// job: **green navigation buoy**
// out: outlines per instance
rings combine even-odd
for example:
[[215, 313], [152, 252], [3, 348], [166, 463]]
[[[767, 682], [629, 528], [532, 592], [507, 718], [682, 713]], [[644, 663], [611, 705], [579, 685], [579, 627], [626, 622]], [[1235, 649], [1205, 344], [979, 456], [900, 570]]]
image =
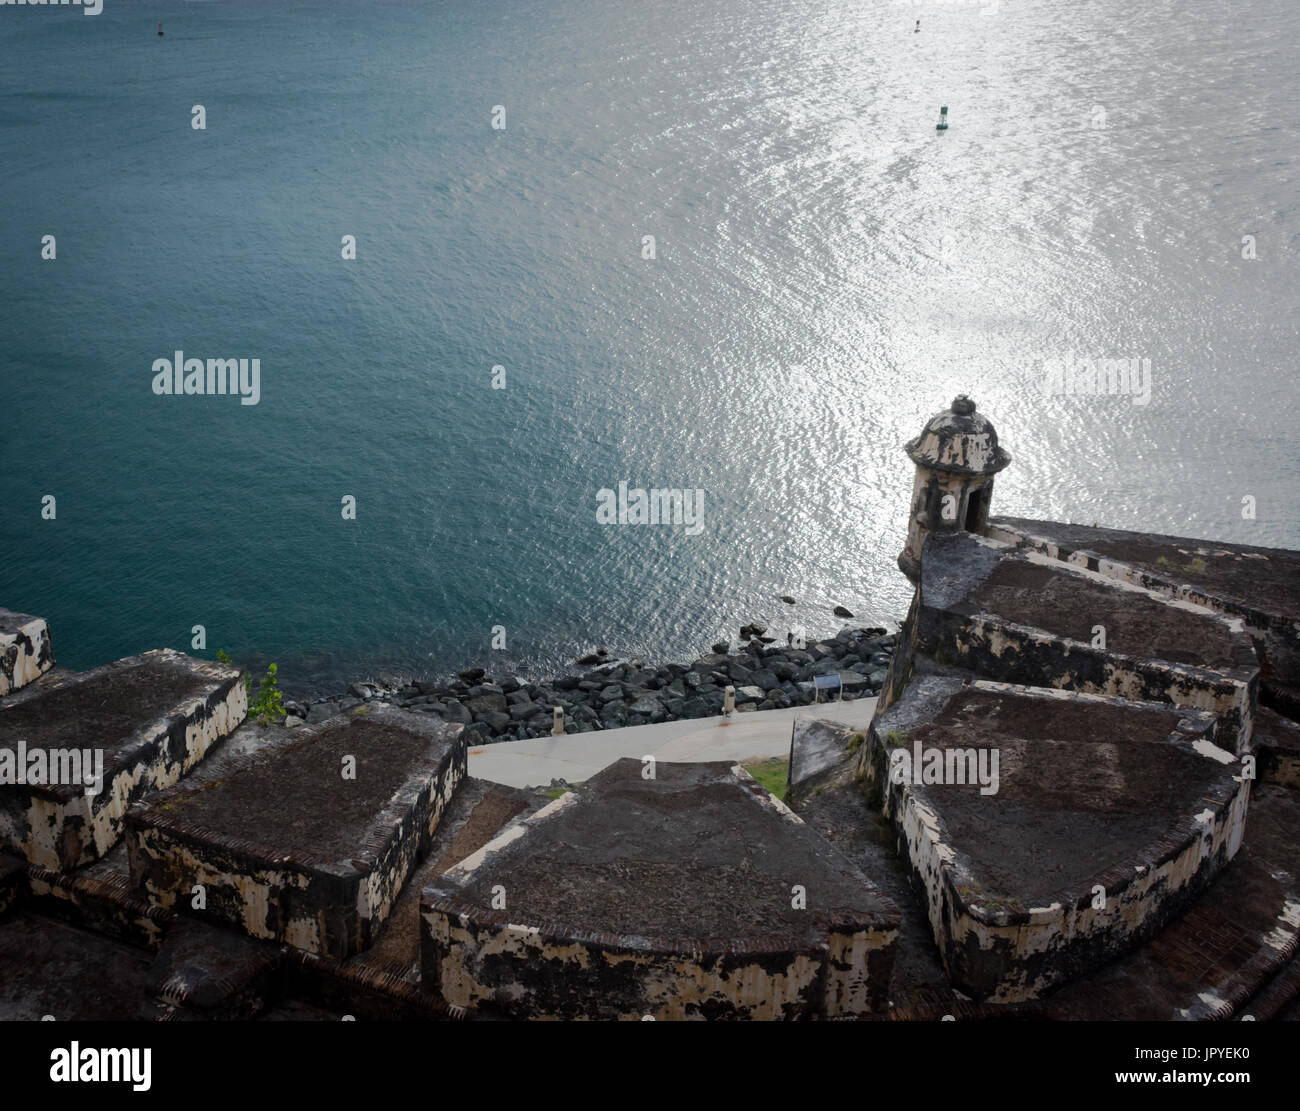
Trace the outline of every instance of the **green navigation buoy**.
[[948, 110], [947, 106], [942, 106], [940, 109], [940, 119], [936, 126], [936, 131], [943, 131], [948, 129], [947, 114]]

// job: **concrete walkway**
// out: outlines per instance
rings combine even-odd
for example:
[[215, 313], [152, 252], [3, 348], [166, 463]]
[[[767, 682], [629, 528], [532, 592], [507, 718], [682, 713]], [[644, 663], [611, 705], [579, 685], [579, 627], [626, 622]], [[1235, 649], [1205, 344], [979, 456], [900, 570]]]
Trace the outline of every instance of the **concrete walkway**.
[[788, 755], [794, 721], [808, 719], [834, 720], [865, 729], [874, 713], [876, 698], [735, 714], [729, 719], [714, 717], [477, 746], [469, 749], [469, 775], [515, 787], [546, 786], [557, 777], [573, 784], [587, 779], [620, 757], [654, 756], [658, 761], [697, 762], [728, 760], [744, 763]]

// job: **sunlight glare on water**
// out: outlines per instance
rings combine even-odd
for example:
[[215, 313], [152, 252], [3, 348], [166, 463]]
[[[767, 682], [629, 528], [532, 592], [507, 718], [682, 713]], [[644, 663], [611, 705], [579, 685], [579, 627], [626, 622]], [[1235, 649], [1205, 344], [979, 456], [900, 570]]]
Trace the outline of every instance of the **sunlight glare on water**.
[[[959, 392], [974, 396], [1014, 458], [998, 481], [993, 511], [1299, 547], [1293, 419], [1297, 319], [1294, 61], [1300, 9], [1272, 2], [908, 4], [520, 2], [144, 3], [77, 9], [7, 9], [0, 27], [1, 296], [6, 320], [0, 367], [9, 393], [0, 603], [50, 618], [60, 663], [81, 668], [156, 646], [187, 647], [193, 623], [238, 659], [276, 658], [287, 681], [334, 681], [388, 668], [424, 673], [485, 660], [492, 626], [506, 626], [510, 649], [493, 661], [546, 673], [597, 642], [653, 660], [682, 659], [752, 618], [833, 631], [836, 602], [869, 623], [901, 618], [910, 590], [897, 569], [912, 473], [901, 446]], [[187, 355], [261, 358], [262, 401], [153, 396], [150, 366], [181, 348]], [[705, 530], [606, 528], [595, 522], [596, 490], [620, 483], [705, 490]], [[1065, 356], [1150, 359], [1152, 398], [1046, 396], [1043, 362]], [[58, 522], [40, 521], [40, 497], [58, 494]], [[40, 236], [54, 231], [58, 262], [40, 261]], [[358, 260], [340, 260], [342, 235], [358, 236]], [[192, 104], [206, 105], [208, 130], [190, 129]], [[357, 521], [340, 520], [342, 495], [358, 498]], [[1241, 496], [1257, 498], [1259, 519], [1241, 520]], [[490, 389], [492, 366], [507, 367], [508, 389]], [[508, 108], [506, 131], [489, 127], [495, 104]], [[1242, 259], [1242, 236], [1257, 236], [1258, 258]], [[641, 258], [642, 236], [655, 235], [657, 258]]]

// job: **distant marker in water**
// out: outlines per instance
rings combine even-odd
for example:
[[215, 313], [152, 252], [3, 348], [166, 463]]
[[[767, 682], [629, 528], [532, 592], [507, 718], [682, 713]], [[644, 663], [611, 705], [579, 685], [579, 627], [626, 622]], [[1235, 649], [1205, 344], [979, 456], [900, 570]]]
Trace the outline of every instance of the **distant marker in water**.
[[936, 126], [936, 131], [943, 131], [948, 129], [947, 114], [948, 110], [947, 106], [942, 106], [940, 109], [940, 119]]
[[159, 21], [157, 35], [162, 37], [164, 34], [161, 23]]
[[919, 33], [920, 29], [920, 22], [919, 18], [916, 22], [916, 25], [914, 29], [914, 33]]

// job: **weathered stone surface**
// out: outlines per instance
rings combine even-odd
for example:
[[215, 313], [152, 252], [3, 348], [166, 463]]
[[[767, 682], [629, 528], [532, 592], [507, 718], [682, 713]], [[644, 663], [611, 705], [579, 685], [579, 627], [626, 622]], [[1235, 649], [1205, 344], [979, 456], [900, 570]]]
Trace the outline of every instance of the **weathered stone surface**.
[[[1240, 846], [1250, 789], [1238, 758], [1215, 742], [1220, 719], [1209, 713], [1053, 690], [926, 676], [916, 678], [892, 708], [876, 716], [861, 754], [860, 769], [870, 787], [880, 791], [911, 870], [925, 891], [932, 929], [953, 983], [975, 999], [1027, 1000], [1146, 941], [1191, 903]], [[905, 752], [917, 770], [909, 777], [901, 755]]]
[[[462, 728], [373, 702], [356, 713], [298, 731], [290, 744], [252, 757], [218, 780], [201, 777], [165, 792], [128, 814], [130, 868], [133, 885], [161, 905], [224, 923], [255, 938], [283, 941], [310, 952], [342, 958], [365, 947], [388, 913], [418, 855], [426, 845], [466, 768], [466, 747]], [[192, 886], [204, 887], [206, 907], [193, 908]], [[343, 777], [353, 760], [354, 778]]]
[[774, 660], [769, 666], [776, 679], [781, 682], [793, 680], [798, 671], [798, 667], [793, 663], [786, 660]]
[[640, 714], [650, 717], [663, 714], [663, 704], [657, 697], [648, 694], [635, 700], [629, 707], [629, 713]]
[[20, 858], [0, 853], [0, 919], [12, 907], [27, 895], [26, 862]]
[[339, 711], [339, 705], [335, 702], [321, 702], [310, 705], [305, 721], [309, 724], [316, 724], [336, 715]]
[[1296, 963], [1300, 926], [1300, 793], [1273, 784], [1257, 783], [1252, 791], [1245, 843], [1230, 867], [1223, 870], [1187, 913], [1141, 948], [1050, 994], [1042, 1003], [1043, 1018], [1104, 1021], [1127, 1020], [1156, 1021], [1224, 1019], [1245, 1013], [1260, 1021], [1275, 1017], [1275, 1011], [1296, 995], [1297, 982], [1270, 984], [1271, 992], [1258, 990], [1272, 978], [1284, 982]]
[[1282, 717], [1268, 707], [1258, 706], [1256, 712], [1254, 740], [1258, 762], [1260, 779], [1293, 788], [1300, 788], [1300, 724]]
[[378, 971], [400, 969], [417, 983], [420, 955], [420, 898], [422, 889], [448, 869], [489, 842], [516, 816], [536, 811], [551, 800], [533, 792], [511, 788], [467, 776], [460, 784], [434, 832], [424, 858], [412, 872], [389, 916], [383, 924], [371, 946], [348, 959], [347, 965], [352, 968], [367, 966]]
[[187, 1013], [185, 1017], [228, 1020], [249, 1019], [262, 1012], [275, 990], [274, 978], [280, 959], [280, 947], [264, 942], [258, 942], [192, 919], [179, 919], [173, 925], [150, 970], [149, 981], [160, 1002]]
[[685, 700], [681, 712], [683, 717], [691, 719], [707, 716], [710, 712], [711, 708], [708, 702], [703, 697], [695, 697]]
[[489, 692], [470, 699], [465, 705], [474, 714], [487, 714], [501, 712], [506, 712], [507, 708], [506, 694]]
[[1237, 752], [1248, 751], [1259, 672], [1252, 644], [1241, 620], [1169, 600], [1152, 591], [982, 537], [957, 533], [932, 535], [923, 549], [915, 648], [948, 665], [962, 667], [994, 680], [1050, 686], [1144, 701], [1166, 701], [1180, 707], [1210, 710], [1225, 718], [1219, 742]]
[[[788, 800], [793, 805], [827, 778], [843, 760], [854, 732], [850, 727], [841, 722], [804, 719], [796, 722], [793, 728], [789, 760], [788, 785], [790, 796]], [[857, 733], [860, 744], [863, 737]]]
[[45, 619], [0, 608], [0, 697], [26, 685], [54, 666], [54, 658], [49, 628]]
[[470, 724], [473, 720], [471, 710], [459, 701], [451, 700], [445, 704], [442, 714], [448, 722], [464, 725]]
[[[655, 779], [642, 779], [642, 762], [625, 758], [501, 836], [439, 878], [422, 893], [422, 977], [454, 1006], [526, 1016], [613, 1018], [757, 1018], [834, 1017], [864, 1013], [884, 1003], [899, 912], [861, 873], [738, 768], [725, 764], [657, 764]], [[795, 884], [807, 891], [807, 909], [792, 906]]]
[[[48, 868], [68, 870], [89, 863], [110, 850], [122, 833], [127, 806], [150, 791], [170, 786], [196, 765], [216, 742], [236, 728], [246, 715], [247, 696], [237, 668], [192, 658], [168, 649], [133, 656], [87, 672], [53, 676], [0, 702], [0, 847]], [[10, 783], [20, 769], [29, 779], [33, 760], [49, 765], [45, 783]], [[88, 782], [102, 766], [102, 783]]]
[[509, 706], [509, 715], [512, 721], [519, 722], [530, 719], [545, 711], [545, 707], [533, 702], [525, 701]]
[[485, 715], [484, 721], [494, 733], [500, 733], [510, 726], [512, 720], [509, 714], [502, 712], [493, 712]]
[[1300, 552], [1231, 543], [998, 516], [988, 521], [988, 534], [993, 538], [1028, 548], [1115, 579], [1243, 619], [1260, 652], [1264, 679], [1300, 684]]
[[149, 988], [150, 953], [111, 938], [94, 933], [20, 909], [0, 922], [0, 1021], [39, 1021], [49, 1014], [58, 1022], [77, 1020], [119, 1023], [156, 1020], [159, 1016]]
[[628, 707], [621, 701], [612, 701], [604, 704], [599, 713], [600, 719], [608, 725], [613, 726], [626, 725], [629, 714]]

